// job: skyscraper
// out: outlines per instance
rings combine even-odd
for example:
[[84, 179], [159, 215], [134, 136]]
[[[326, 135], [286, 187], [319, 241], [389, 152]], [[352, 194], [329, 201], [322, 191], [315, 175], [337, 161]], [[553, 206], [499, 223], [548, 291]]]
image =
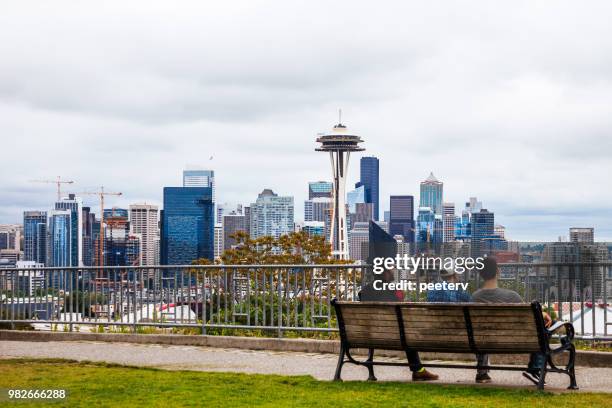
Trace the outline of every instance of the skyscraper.
[[570, 242], [575, 243], [594, 244], [594, 228], [581, 228], [573, 227], [569, 229]]
[[223, 249], [230, 249], [236, 244], [236, 240], [233, 236], [239, 231], [246, 231], [246, 220], [244, 215], [233, 212], [234, 213], [227, 214], [223, 216], [222, 224], [223, 232]]
[[332, 198], [333, 185], [331, 182], [321, 181], [317, 181], [315, 182], [309, 182], [309, 200], [322, 197], [328, 198]]
[[160, 263], [164, 265], [181, 265], [190, 264], [194, 260], [201, 258], [213, 259], [214, 253], [214, 207], [212, 199], [212, 187], [164, 187], [164, 206], [161, 217], [161, 246]]
[[68, 209], [64, 210], [53, 210], [48, 213], [48, 217], [49, 255], [47, 266], [58, 267], [72, 266], [73, 256], [72, 235], [74, 230], [72, 227], [72, 218], [73, 212]]
[[379, 159], [372, 156], [362, 157], [360, 161], [360, 181], [354, 186], [357, 188], [364, 185], [365, 191], [365, 202], [373, 204], [374, 210], [374, 220], [379, 221]]
[[414, 197], [410, 195], [392, 195], [390, 198], [390, 209], [389, 232], [391, 236], [399, 235], [403, 236], [405, 242], [411, 243], [415, 241], [414, 222]]
[[224, 250], [223, 245], [224, 247], [223, 232], [223, 227], [221, 223], [215, 223], [214, 230], [214, 259], [219, 259], [222, 255]]
[[419, 207], [417, 219], [417, 242], [428, 245], [421, 247], [426, 248], [430, 248], [430, 245], [434, 245], [441, 244], [443, 240], [443, 224], [441, 215], [437, 215], [430, 207]]
[[310, 200], [306, 200], [304, 203], [304, 221], [317, 221], [326, 222], [332, 209], [332, 200], [328, 198], [318, 197], [320, 198], [314, 198]]
[[347, 202], [348, 208], [350, 213], [356, 213], [356, 203], [365, 203], [369, 201], [366, 201], [365, 186], [362, 185], [352, 190], [347, 193]]
[[270, 189], [264, 189], [258, 196], [257, 200], [250, 205], [250, 233], [251, 237], [256, 238], [264, 236], [270, 236], [277, 238], [284, 234], [288, 234], [294, 230], [294, 201], [292, 196], [279, 196]]
[[104, 209], [104, 221], [106, 225], [104, 229], [105, 236], [104, 239], [104, 265], [109, 266], [139, 266], [141, 258], [140, 252], [141, 244], [141, 235], [131, 233], [128, 210], [120, 208], [113, 208], [111, 209]]
[[479, 212], [472, 213], [471, 218], [471, 256], [477, 257], [485, 255], [483, 242], [486, 238], [490, 238], [494, 236], [494, 213], [482, 208]]
[[95, 214], [91, 212], [91, 208], [83, 206], [82, 209], [82, 236], [83, 266], [95, 266], [95, 243], [96, 237], [94, 237], [94, 231], [96, 224]]
[[429, 207], [437, 215], [442, 216], [443, 183], [438, 180], [431, 172], [429, 176], [425, 181], [420, 183], [420, 207]]
[[47, 213], [43, 211], [24, 211], [24, 261], [33, 261], [38, 263], [47, 264]]
[[354, 261], [366, 261], [367, 257], [368, 250], [369, 234], [369, 222], [355, 222], [350, 232], [349, 245], [350, 255], [350, 259]]
[[451, 242], [455, 240], [455, 227], [457, 222], [457, 218], [455, 214], [455, 207], [454, 203], [443, 203], [443, 242]]
[[156, 246], [159, 242], [159, 228], [158, 224], [159, 212], [158, 206], [147, 204], [133, 204], [129, 206], [130, 224], [131, 233], [140, 235], [140, 247], [141, 265], [146, 266], [155, 265], [155, 255], [157, 251]]
[[83, 210], [82, 199], [73, 194], [69, 194], [68, 197], [65, 197], [55, 203], [55, 210], [67, 210], [71, 211], [71, 232], [70, 236], [71, 256], [70, 266], [83, 266], [83, 222], [82, 218], [83, 214]]
[[361, 151], [365, 150], [358, 145], [363, 141], [359, 136], [349, 134], [346, 127], [342, 123], [338, 123], [333, 129], [331, 134], [320, 135], [316, 141], [322, 145], [314, 150], [329, 153], [332, 165], [333, 185], [333, 206], [331, 222], [330, 242], [332, 246], [332, 252], [335, 257], [339, 259], [347, 259], [349, 256], [348, 239], [348, 228], [346, 210], [346, 179], [348, 168], [348, 164], [351, 152]]
[[208, 187], [212, 189], [212, 200], [214, 204], [216, 201], [216, 191], [214, 170], [200, 169], [192, 168], [194, 169], [189, 169], [183, 170], [183, 187]]

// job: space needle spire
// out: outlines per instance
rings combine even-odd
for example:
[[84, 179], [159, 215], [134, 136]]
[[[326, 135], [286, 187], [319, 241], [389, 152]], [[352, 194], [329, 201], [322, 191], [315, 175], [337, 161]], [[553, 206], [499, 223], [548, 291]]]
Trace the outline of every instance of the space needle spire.
[[333, 202], [332, 210], [330, 242], [332, 246], [332, 253], [335, 258], [340, 259], [348, 259], [349, 255], [348, 246], [348, 232], [346, 210], [346, 178], [350, 154], [352, 152], [362, 151], [366, 150], [358, 145], [363, 141], [360, 136], [350, 134], [346, 126], [341, 123], [341, 110], [339, 110], [339, 123], [333, 127], [331, 133], [319, 135], [316, 140], [321, 145], [314, 150], [325, 152], [329, 152], [332, 167], [333, 185], [333, 192], [332, 196]]

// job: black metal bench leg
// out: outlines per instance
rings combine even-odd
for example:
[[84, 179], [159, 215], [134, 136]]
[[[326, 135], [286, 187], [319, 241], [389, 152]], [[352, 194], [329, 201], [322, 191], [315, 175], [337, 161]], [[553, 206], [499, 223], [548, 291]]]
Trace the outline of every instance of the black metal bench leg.
[[343, 345], [341, 345], [340, 353], [338, 362], [334, 377], [334, 381], [342, 381], [341, 378], [341, 373], [342, 367], [345, 361], [344, 359], [346, 352], [346, 351]]
[[539, 380], [537, 386], [538, 390], [543, 390], [544, 388], [546, 372], [546, 363], [544, 363], [543, 367], [538, 371], [540, 371], [539, 376]]
[[369, 363], [367, 366], [369, 374], [368, 379], [368, 381], [377, 381], [377, 379], [374, 374], [373, 363], [372, 365], [374, 353], [374, 349], [369, 349], [368, 357], [366, 361], [368, 363]]
[[570, 378], [570, 384], [568, 388], [569, 389], [576, 390], [580, 388], [577, 385], [575, 373], [575, 356], [576, 354], [574, 345], [571, 345], [571, 347], [569, 350], [570, 355], [569, 356], [568, 364], [566, 368], [568, 372], [568, 374]]

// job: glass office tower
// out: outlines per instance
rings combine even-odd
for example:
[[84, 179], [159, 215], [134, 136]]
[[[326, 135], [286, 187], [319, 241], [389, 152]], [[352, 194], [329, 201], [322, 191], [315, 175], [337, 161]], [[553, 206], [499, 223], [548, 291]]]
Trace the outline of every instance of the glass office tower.
[[429, 207], [436, 215], [443, 216], [443, 211], [442, 203], [443, 197], [443, 183], [438, 180], [431, 172], [428, 178], [420, 184], [420, 202], [419, 207]]
[[362, 157], [360, 161], [360, 181], [354, 186], [357, 188], [361, 186], [365, 186], [365, 195], [366, 203], [372, 203], [374, 208], [374, 220], [379, 221], [379, 159], [375, 157]]
[[194, 260], [201, 258], [214, 259], [214, 209], [211, 187], [164, 187], [163, 196], [164, 207], [161, 218], [161, 265], [188, 265]]
[[44, 211], [24, 211], [24, 261], [33, 261], [39, 263], [47, 264], [47, 213]]
[[404, 242], [411, 243], [415, 241], [414, 205], [414, 197], [410, 195], [392, 195], [390, 198], [390, 209], [389, 232], [391, 236], [400, 235], [404, 237]]

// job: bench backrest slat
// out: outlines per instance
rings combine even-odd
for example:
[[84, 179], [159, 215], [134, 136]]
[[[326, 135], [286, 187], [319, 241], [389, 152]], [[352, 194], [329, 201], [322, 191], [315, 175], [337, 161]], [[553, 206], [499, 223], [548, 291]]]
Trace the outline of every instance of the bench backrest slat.
[[539, 337], [543, 331], [538, 325], [542, 320], [535, 317], [536, 309], [530, 304], [503, 305], [467, 304], [368, 302], [334, 302], [339, 318], [341, 335], [350, 347], [397, 349], [409, 348], [419, 351], [436, 351], [441, 352], [526, 353], [540, 351], [543, 343]]
[[364, 307], [357, 303], [352, 306], [348, 305], [344, 305], [340, 306], [346, 339], [352, 347], [366, 347], [401, 350], [402, 349], [396, 309], [394, 305], [382, 305], [374, 307]]

